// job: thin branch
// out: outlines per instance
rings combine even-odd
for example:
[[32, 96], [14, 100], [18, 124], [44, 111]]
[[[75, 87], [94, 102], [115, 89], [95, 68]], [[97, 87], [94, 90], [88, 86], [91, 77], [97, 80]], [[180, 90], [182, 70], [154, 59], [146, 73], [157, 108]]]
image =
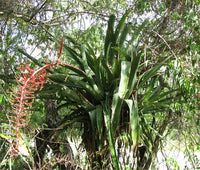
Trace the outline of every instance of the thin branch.
[[152, 31], [162, 39], [169, 49], [170, 51], [175, 57], [176, 58], [179, 60], [179, 59], [171, 48], [169, 44], [167, 42], [158, 32], [154, 31]]
[[45, 4], [49, 2], [49, 0], [46, 0], [38, 9], [37, 7], [35, 11], [33, 11], [33, 12], [29, 19], [25, 18], [23, 18], [25, 22], [30, 22], [39, 12], [45, 5]]

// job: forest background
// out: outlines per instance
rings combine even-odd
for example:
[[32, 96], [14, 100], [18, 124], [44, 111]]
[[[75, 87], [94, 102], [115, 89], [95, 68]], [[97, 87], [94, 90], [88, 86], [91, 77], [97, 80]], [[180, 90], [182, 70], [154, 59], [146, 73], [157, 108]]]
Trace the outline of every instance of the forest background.
[[[84, 0], [26, 0], [0, 0], [0, 109], [0, 122], [1, 126], [0, 137], [0, 169], [7, 169], [90, 169], [158, 169], [163, 165], [169, 169], [198, 169], [200, 165], [199, 157], [195, 153], [199, 152], [200, 144], [199, 139], [200, 107], [200, 54], [200, 0], [149, 0], [145, 1], [139, 0], [130, 1], [126, 0]], [[173, 157], [169, 156], [168, 151], [182, 152], [187, 162], [183, 168]], [[162, 163], [157, 156], [162, 157]]]

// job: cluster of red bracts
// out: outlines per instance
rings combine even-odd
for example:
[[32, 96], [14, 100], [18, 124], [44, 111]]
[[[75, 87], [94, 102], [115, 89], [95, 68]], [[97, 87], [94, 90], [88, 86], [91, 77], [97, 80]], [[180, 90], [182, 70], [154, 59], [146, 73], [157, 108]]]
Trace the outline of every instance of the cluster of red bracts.
[[38, 69], [33, 69], [29, 67], [31, 66], [25, 67], [19, 67], [22, 72], [21, 76], [17, 78], [18, 84], [18, 88], [17, 90], [13, 90], [12, 95], [12, 103], [13, 113], [10, 117], [10, 122], [12, 123], [12, 127], [14, 131], [15, 139], [13, 143], [14, 148], [13, 150], [13, 154], [17, 156], [18, 150], [19, 141], [21, 137], [21, 136], [20, 132], [22, 128], [26, 126], [28, 122], [29, 116], [28, 112], [26, 111], [30, 110], [32, 104], [32, 100], [34, 97], [34, 91], [36, 91], [39, 86], [41, 90], [42, 89], [44, 84], [45, 79], [46, 69], [53, 64], [46, 64], [46, 65]]
[[18, 77], [16, 79], [18, 83], [18, 87], [17, 90], [12, 90], [12, 98], [11, 103], [13, 111], [13, 113], [10, 117], [10, 121], [12, 125], [13, 132], [15, 139], [16, 140], [12, 142], [12, 144], [14, 148], [12, 154], [15, 155], [13, 156], [18, 155], [19, 149], [19, 143], [21, 139], [21, 132], [22, 128], [26, 126], [28, 122], [29, 116], [28, 110], [30, 110], [33, 101], [32, 100], [34, 97], [34, 93], [38, 88], [42, 89], [45, 81], [45, 76], [47, 68], [48, 69], [52, 66], [58, 64], [60, 59], [63, 47], [64, 40], [62, 37], [61, 44], [61, 45], [58, 57], [56, 63], [49, 63], [42, 67], [37, 69], [35, 68], [30, 68], [30, 66], [26, 66], [18, 68], [22, 71], [22, 74]]

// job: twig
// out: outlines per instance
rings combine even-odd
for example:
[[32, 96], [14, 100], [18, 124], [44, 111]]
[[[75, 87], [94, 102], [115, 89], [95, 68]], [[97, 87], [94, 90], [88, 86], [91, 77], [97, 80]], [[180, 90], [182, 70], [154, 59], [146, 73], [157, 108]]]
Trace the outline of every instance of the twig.
[[169, 44], [167, 42], [158, 32], [154, 31], [152, 31], [162, 39], [169, 49], [170, 51], [175, 57], [176, 58], [179, 60], [179, 59], [171, 48]]
[[37, 14], [45, 5], [47, 3], [48, 3], [49, 0], [46, 0], [38, 9], [37, 6], [34, 12], [33, 10], [33, 12], [29, 19], [25, 18], [22, 19], [26, 22], [30, 22]]

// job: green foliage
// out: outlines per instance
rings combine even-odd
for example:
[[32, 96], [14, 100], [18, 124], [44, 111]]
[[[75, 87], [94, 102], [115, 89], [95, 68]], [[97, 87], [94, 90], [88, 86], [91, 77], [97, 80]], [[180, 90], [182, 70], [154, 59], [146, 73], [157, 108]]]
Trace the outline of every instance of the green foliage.
[[[128, 49], [125, 55], [130, 57], [125, 58], [123, 57], [124, 53], [119, 53], [117, 49], [127, 48], [125, 44], [122, 46], [123, 42], [126, 38], [120, 36], [125, 36], [123, 28], [126, 28], [125, 19], [126, 13], [119, 22], [115, 29], [115, 16], [111, 15], [108, 24], [107, 34], [105, 40], [104, 53], [97, 57], [94, 55], [95, 53], [91, 47], [76, 44], [76, 49], [63, 45], [67, 56], [71, 57], [76, 66], [74, 66], [67, 64], [62, 64], [60, 65], [66, 67], [70, 72], [66, 73], [53, 73], [47, 77], [60, 85], [76, 91], [75, 98], [79, 96], [82, 100], [81, 106], [88, 112], [90, 117], [92, 130], [94, 135], [99, 135], [99, 137], [94, 137], [96, 142], [97, 148], [100, 148], [99, 152], [101, 152], [103, 141], [107, 135], [113, 160], [113, 165], [117, 170], [119, 167], [115, 147], [115, 142], [116, 132], [119, 126], [124, 107], [123, 102], [125, 100], [129, 107], [131, 134], [134, 146], [133, 148], [137, 147], [139, 140], [139, 123], [143, 124], [147, 122], [140, 122], [144, 119], [139, 120], [139, 114], [136, 98], [134, 101], [131, 97], [132, 92], [137, 99], [138, 92], [143, 96], [141, 104], [139, 105], [140, 111], [145, 114], [146, 112], [157, 113], [168, 111], [172, 101], [174, 101], [175, 97], [169, 97], [170, 94], [175, 94], [177, 89], [170, 90], [166, 89], [164, 91], [162, 86], [159, 86], [159, 82], [156, 76], [161, 67], [167, 63], [171, 57], [169, 57], [149, 69], [144, 73], [138, 71], [140, 62], [140, 58], [144, 56], [140, 48], [136, 49]], [[78, 102], [72, 97], [74, 96], [68, 94], [68, 99]], [[69, 37], [67, 41], [72, 40], [73, 44], [76, 42]], [[148, 91], [143, 91], [144, 86]], [[138, 32], [136, 30], [136, 37], [138, 36]], [[105, 125], [107, 131], [103, 130]], [[112, 104], [111, 109], [108, 105]], [[160, 135], [158, 131], [156, 135]], [[116, 70], [119, 74], [116, 74]]]
[[[56, 125], [51, 129], [62, 128], [69, 131], [51, 132], [55, 135], [48, 140], [52, 142], [62, 132], [58, 141], [62, 143], [65, 139], [64, 134], [69, 132], [73, 128], [80, 132], [80, 139], [87, 152], [91, 168], [96, 166], [90, 162], [96, 162], [100, 169], [112, 168], [113, 164], [118, 169], [122, 164], [118, 159], [124, 155], [124, 159], [129, 153], [117, 151], [125, 147], [129, 149], [137, 142], [138, 146], [145, 145], [147, 149], [142, 165], [141, 169], [148, 169], [153, 157], [157, 152], [159, 146], [171, 132], [171, 140], [178, 140], [173, 136], [177, 136], [181, 144], [185, 141], [190, 147], [186, 148], [186, 156], [191, 157], [188, 153], [200, 150], [195, 148], [199, 148], [199, 140], [198, 133], [200, 101], [199, 94], [200, 83], [199, 66], [199, 22], [198, 18], [199, 10], [199, 1], [155, 1], [144, 2], [140, 0], [135, 1], [134, 5], [128, 1], [84, 1], [46, 1], [43, 6], [41, 2], [25, 1], [19, 0], [16, 8], [12, 8], [9, 14], [5, 11], [1, 14], [0, 59], [0, 77], [1, 81], [0, 98], [0, 123], [3, 127], [1, 134], [5, 136], [13, 136], [8, 128], [4, 128], [5, 124], [9, 125], [7, 116], [11, 111], [9, 89], [17, 87], [15, 77], [19, 74], [18, 65], [31, 61], [31, 67], [38, 66], [42, 67], [45, 63], [54, 62], [60, 47], [60, 40], [64, 36], [65, 43], [60, 63], [48, 70], [47, 81], [43, 89], [35, 92], [35, 100], [30, 111], [31, 117], [27, 129], [31, 129], [30, 131], [23, 129], [24, 134], [34, 137], [36, 128], [41, 129], [50, 128], [49, 124], [52, 118]], [[55, 100], [57, 105], [56, 118], [51, 116], [45, 109], [43, 102], [47, 100]], [[8, 152], [9, 145], [1, 137], [1, 143], [3, 147], [1, 151], [2, 158]], [[134, 162], [127, 165], [130, 169], [140, 165], [134, 157]], [[2, 162], [8, 169], [9, 161], [7, 156]], [[13, 169], [17, 164], [22, 167], [22, 163], [11, 162]], [[171, 165], [177, 169], [176, 163], [171, 159]], [[109, 156], [109, 148], [112, 154], [112, 165]], [[134, 154], [139, 155], [137, 149]], [[77, 136], [72, 133], [70, 137]], [[128, 136], [125, 140], [122, 136]]]

